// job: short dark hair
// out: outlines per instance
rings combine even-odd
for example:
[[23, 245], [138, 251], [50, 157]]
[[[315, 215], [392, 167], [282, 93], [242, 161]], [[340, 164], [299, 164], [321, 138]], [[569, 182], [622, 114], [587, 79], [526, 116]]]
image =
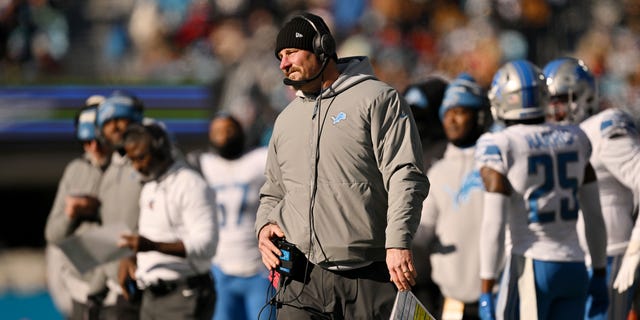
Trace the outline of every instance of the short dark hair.
[[171, 157], [171, 144], [166, 130], [156, 123], [146, 124], [140, 124], [134, 123], [129, 125], [123, 136], [123, 141], [125, 145], [131, 143], [138, 143], [142, 142], [147, 143], [153, 156], [161, 160]]

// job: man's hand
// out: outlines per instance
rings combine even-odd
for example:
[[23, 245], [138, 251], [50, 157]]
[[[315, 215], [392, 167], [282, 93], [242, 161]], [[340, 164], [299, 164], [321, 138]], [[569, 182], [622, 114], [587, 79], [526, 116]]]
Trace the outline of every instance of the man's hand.
[[66, 215], [69, 219], [86, 218], [90, 218], [95, 216], [100, 205], [100, 201], [96, 198], [92, 196], [86, 195], [69, 195], [65, 197], [65, 207], [64, 211]]
[[260, 252], [262, 257], [262, 261], [266, 268], [270, 270], [274, 270], [280, 263], [279, 256], [283, 253], [273, 244], [272, 239], [280, 237], [284, 237], [284, 234], [277, 224], [271, 224], [271, 223], [264, 226], [260, 231], [258, 237], [258, 244]]
[[617, 289], [619, 293], [622, 293], [632, 286], [634, 282], [637, 269], [640, 262], [640, 241], [636, 240], [636, 241], [631, 240], [629, 243], [624, 255], [620, 268], [613, 284], [613, 288]]
[[417, 272], [414, 265], [411, 251], [408, 249], [390, 248], [386, 250], [386, 261], [391, 279], [390, 280], [395, 284], [399, 291], [409, 291], [414, 284], [415, 286], [415, 280], [417, 276]]
[[118, 273], [118, 282], [121, 287], [123, 294], [125, 299], [129, 300], [129, 291], [127, 287], [127, 283], [129, 279], [136, 280], [135, 273], [137, 266], [135, 256], [131, 256], [120, 260], [119, 268]]
[[133, 234], [122, 234], [120, 239], [118, 243], [118, 247], [127, 247], [137, 253], [138, 252], [152, 251], [155, 247], [155, 243], [152, 241], [142, 236]]

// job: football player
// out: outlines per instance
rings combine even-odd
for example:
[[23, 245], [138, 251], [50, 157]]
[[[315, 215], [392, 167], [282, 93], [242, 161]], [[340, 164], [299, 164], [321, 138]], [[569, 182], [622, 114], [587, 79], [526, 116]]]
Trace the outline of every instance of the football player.
[[[547, 115], [548, 119], [554, 122], [579, 124], [590, 140], [593, 149], [590, 161], [596, 173], [602, 210], [607, 231], [607, 273], [610, 302], [608, 311], [609, 319], [626, 319], [631, 306], [632, 290], [627, 290], [632, 286], [640, 257], [640, 225], [634, 222], [634, 198], [640, 197], [640, 137], [631, 116], [618, 108], [611, 108], [598, 112], [595, 77], [581, 60], [570, 57], [562, 57], [549, 62], [543, 69], [551, 97]], [[587, 303], [586, 319], [607, 319], [607, 309], [599, 308], [590, 291]]]
[[[545, 123], [545, 112], [549, 97], [544, 76], [538, 67], [526, 60], [516, 60], [507, 63], [496, 72], [488, 95], [494, 117], [507, 125], [503, 131], [484, 134], [477, 143], [476, 160], [485, 187], [484, 206], [480, 242], [481, 285], [480, 314], [483, 319], [492, 319], [494, 315], [492, 292], [497, 276], [501, 255], [499, 243], [505, 241], [505, 228], [508, 228], [506, 248], [508, 259], [499, 293], [501, 298], [495, 316], [499, 319], [574, 319], [583, 317], [586, 294], [590, 285], [604, 284], [606, 257], [606, 240], [604, 224], [601, 212], [595, 175], [589, 161], [591, 146], [586, 135], [576, 125], [560, 125]], [[593, 284], [590, 283], [576, 229], [579, 208], [583, 211], [588, 245], [594, 269]]]

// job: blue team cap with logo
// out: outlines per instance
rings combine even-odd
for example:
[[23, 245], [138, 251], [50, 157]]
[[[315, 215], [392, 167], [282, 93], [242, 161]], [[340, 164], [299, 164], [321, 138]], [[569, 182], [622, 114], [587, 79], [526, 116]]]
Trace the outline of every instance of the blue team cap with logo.
[[96, 117], [96, 124], [98, 128], [102, 128], [105, 123], [111, 120], [116, 119], [124, 118], [136, 123], [140, 123], [143, 117], [142, 113], [142, 109], [134, 99], [135, 98], [125, 95], [116, 94], [109, 97], [99, 104]]
[[448, 85], [445, 91], [443, 100], [439, 112], [439, 116], [442, 121], [445, 113], [450, 109], [456, 107], [463, 107], [475, 109], [481, 109], [489, 105], [489, 102], [485, 90], [480, 87], [472, 76], [466, 73], [462, 73]]
[[93, 107], [89, 107], [80, 111], [77, 119], [76, 130], [76, 138], [80, 141], [90, 141], [96, 139], [96, 129], [95, 124], [97, 109], [94, 105]]
[[405, 92], [404, 97], [409, 104], [417, 108], [422, 109], [427, 109], [429, 105], [429, 101], [427, 96], [424, 91], [417, 87], [411, 87]]

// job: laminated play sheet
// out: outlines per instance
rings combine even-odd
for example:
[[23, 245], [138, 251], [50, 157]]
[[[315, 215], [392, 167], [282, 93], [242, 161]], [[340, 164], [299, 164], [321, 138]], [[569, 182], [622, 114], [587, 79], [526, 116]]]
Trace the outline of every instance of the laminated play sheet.
[[429, 312], [426, 308], [417, 298], [411, 291], [398, 291], [393, 307], [391, 315], [389, 320], [405, 320], [409, 319], [414, 320], [436, 320]]
[[133, 251], [129, 248], [118, 248], [118, 242], [122, 234], [130, 233], [129, 229], [123, 224], [102, 226], [87, 231], [79, 235], [75, 235], [68, 238], [59, 243], [58, 246], [81, 274], [92, 269], [101, 264], [117, 260], [133, 254]]

